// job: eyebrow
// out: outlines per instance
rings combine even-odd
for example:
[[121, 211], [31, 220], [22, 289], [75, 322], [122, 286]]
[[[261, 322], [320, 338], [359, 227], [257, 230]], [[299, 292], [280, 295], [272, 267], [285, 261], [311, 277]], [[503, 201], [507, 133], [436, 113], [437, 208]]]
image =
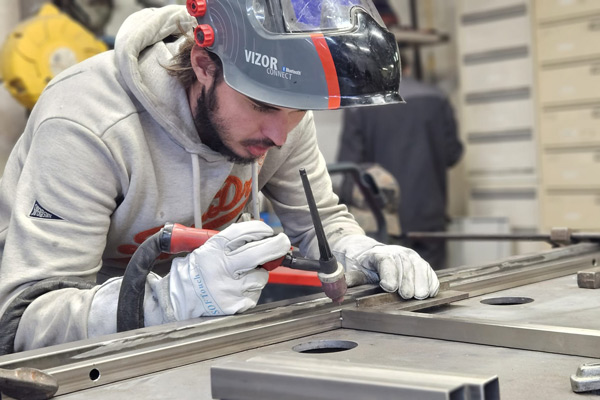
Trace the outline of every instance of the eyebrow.
[[278, 111], [282, 109], [279, 108], [266, 103], [250, 98], [251, 101], [257, 105], [263, 108], [274, 110]]
[[[279, 111], [283, 109], [284, 108], [277, 107], [261, 101], [253, 99], [249, 97], [250, 100], [257, 105], [264, 108], [272, 110]], [[302, 112], [306, 112], [307, 110], [300, 109], [296, 109], [295, 111]]]

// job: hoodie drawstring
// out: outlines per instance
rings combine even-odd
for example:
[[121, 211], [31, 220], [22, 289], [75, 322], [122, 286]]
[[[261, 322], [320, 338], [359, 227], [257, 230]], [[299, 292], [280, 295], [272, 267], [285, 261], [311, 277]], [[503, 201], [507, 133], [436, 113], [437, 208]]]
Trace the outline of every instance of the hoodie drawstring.
[[251, 176], [252, 181], [251, 192], [252, 211], [253, 219], [260, 220], [259, 200], [258, 191], [258, 163], [254, 162], [252, 165], [252, 178]]
[[194, 224], [196, 228], [201, 229], [202, 227], [202, 208], [200, 190], [200, 175], [199, 158], [198, 154], [193, 153], [191, 154], [192, 160], [192, 177], [194, 212]]

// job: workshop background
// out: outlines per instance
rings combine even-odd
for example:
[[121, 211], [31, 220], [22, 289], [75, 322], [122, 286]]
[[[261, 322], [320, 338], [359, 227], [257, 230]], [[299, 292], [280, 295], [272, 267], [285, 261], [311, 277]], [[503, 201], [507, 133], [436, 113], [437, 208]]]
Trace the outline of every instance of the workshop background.
[[[597, 231], [600, 227], [600, 100], [600, 48], [597, 44], [600, 33], [600, 0], [388, 0], [389, 5], [396, 16], [399, 25], [393, 30], [398, 39], [410, 44], [409, 51], [417, 77], [435, 85], [448, 95], [455, 109], [465, 153], [460, 163], [449, 171], [449, 232], [507, 234], [548, 233], [552, 227], [565, 227], [585, 231]], [[2, 44], [22, 22], [36, 17], [42, 5], [50, 3], [71, 11], [71, 17], [79, 19], [94, 36], [109, 46], [121, 22], [131, 13], [144, 7], [180, 3], [185, 1], [147, 0], [73, 0], [67, 1], [3, 0], [0, 10], [0, 39]], [[549, 244], [533, 241], [450, 242], [448, 246], [450, 267], [475, 264], [499, 259], [509, 255], [533, 252], [549, 248]], [[27, 108], [6, 90], [10, 82], [4, 80], [0, 94], [0, 172], [27, 119]], [[316, 112], [320, 147], [329, 163], [335, 162], [341, 126], [342, 111]]]

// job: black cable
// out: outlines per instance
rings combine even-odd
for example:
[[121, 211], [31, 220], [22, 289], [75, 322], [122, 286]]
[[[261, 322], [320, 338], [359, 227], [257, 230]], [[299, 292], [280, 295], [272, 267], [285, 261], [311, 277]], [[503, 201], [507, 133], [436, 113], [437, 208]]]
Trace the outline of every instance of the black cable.
[[145, 288], [147, 277], [154, 265], [154, 262], [162, 251], [161, 246], [161, 239], [163, 232], [163, 228], [160, 231], [151, 236], [142, 243], [135, 252], [128, 264], [122, 279], [117, 308], [117, 332], [121, 332], [144, 327], [144, 306]]
[[365, 200], [365, 201], [376, 220], [377, 230], [373, 235], [375, 239], [385, 244], [389, 243], [389, 235], [387, 229], [387, 222], [382, 210], [385, 202], [374, 179], [367, 173], [362, 171], [357, 164], [349, 162], [339, 162], [341, 163], [328, 164], [327, 168], [330, 175], [337, 173], [349, 174], [353, 178], [354, 182], [358, 187]]

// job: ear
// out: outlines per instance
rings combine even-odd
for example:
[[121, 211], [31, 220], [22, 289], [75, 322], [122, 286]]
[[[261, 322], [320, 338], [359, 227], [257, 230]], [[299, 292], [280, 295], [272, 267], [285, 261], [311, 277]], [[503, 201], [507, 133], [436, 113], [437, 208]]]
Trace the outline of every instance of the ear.
[[205, 49], [196, 44], [192, 47], [191, 54], [191, 64], [195, 74], [198, 81], [205, 86], [210, 84], [213, 80], [214, 62], [213, 62]]

